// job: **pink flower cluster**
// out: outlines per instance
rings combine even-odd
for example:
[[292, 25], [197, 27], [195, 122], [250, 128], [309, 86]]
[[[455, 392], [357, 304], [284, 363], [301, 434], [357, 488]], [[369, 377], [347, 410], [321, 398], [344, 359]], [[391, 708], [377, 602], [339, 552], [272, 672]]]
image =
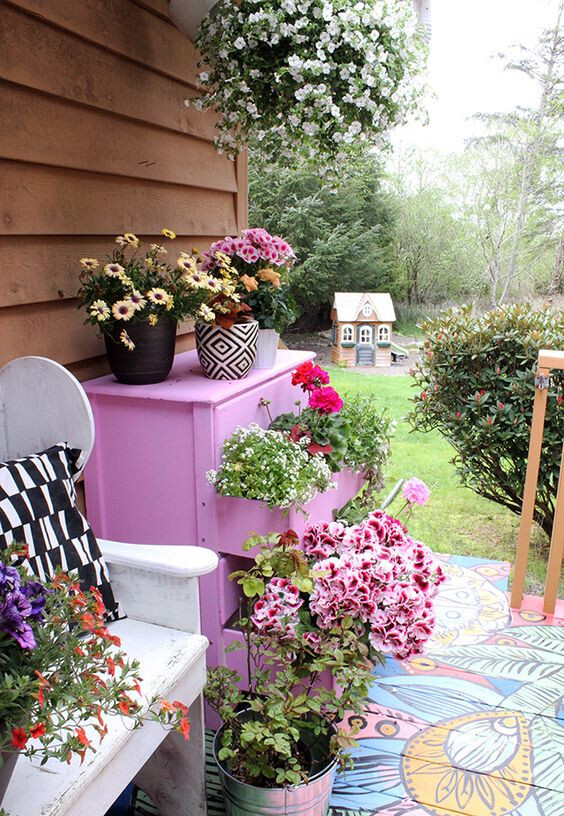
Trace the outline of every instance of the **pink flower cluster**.
[[255, 603], [251, 619], [258, 634], [289, 638], [293, 638], [295, 634], [295, 627], [298, 622], [298, 611], [304, 602], [300, 595], [299, 589], [286, 578], [273, 577], [266, 587], [264, 595]]
[[411, 505], [416, 504], [423, 507], [428, 501], [430, 494], [429, 488], [427, 486], [423, 481], [415, 477], [413, 477], [406, 481], [403, 487], [403, 498]]
[[421, 653], [434, 628], [433, 597], [445, 577], [439, 564], [426, 546], [410, 538], [399, 521], [380, 511], [375, 511], [363, 523], [347, 528], [337, 523], [321, 523], [308, 526], [302, 542], [306, 554], [318, 559], [314, 565], [314, 590], [310, 597], [309, 607], [321, 630], [327, 630], [339, 625], [346, 615], [363, 624], [375, 649], [402, 659]]
[[216, 267], [215, 253], [219, 251], [233, 258], [235, 256], [249, 264], [257, 264], [262, 261], [279, 266], [292, 264], [296, 257], [292, 248], [285, 240], [278, 236], [271, 236], [263, 227], [243, 230], [241, 237], [231, 237], [227, 236], [223, 239], [212, 244], [209, 250], [202, 255], [204, 259], [201, 267], [202, 271], [209, 271]]
[[335, 389], [330, 387], [319, 388], [314, 390], [309, 397], [308, 404], [312, 409], [324, 414], [339, 413], [344, 405], [343, 401]]
[[328, 372], [308, 360], [299, 366], [292, 374], [292, 385], [300, 387], [304, 393], [309, 393], [308, 406], [322, 414], [339, 413], [344, 405], [343, 401], [333, 387], [328, 387], [330, 380]]

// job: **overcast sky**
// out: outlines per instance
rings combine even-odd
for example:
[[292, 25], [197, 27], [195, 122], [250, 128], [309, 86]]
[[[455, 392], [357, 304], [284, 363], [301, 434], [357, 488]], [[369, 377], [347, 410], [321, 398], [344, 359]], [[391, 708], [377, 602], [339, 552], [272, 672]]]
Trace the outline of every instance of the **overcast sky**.
[[477, 126], [466, 121], [474, 112], [484, 111], [488, 112], [510, 110], [518, 104], [535, 104], [536, 88], [524, 75], [503, 70], [502, 63], [493, 56], [500, 52], [505, 52], [515, 43], [533, 46], [543, 28], [551, 27], [556, 18], [558, 0], [432, 0], [432, 35], [430, 55], [429, 83], [437, 98], [428, 105], [431, 119], [430, 125], [424, 129], [409, 125], [395, 134], [394, 141], [404, 145], [413, 143], [446, 151], [463, 149], [464, 138]]

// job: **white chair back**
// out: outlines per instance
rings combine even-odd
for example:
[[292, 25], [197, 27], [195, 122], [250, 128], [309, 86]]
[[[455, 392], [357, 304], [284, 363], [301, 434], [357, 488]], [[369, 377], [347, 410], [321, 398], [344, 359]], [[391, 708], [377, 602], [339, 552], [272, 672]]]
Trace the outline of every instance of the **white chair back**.
[[41, 357], [30, 356], [15, 359], [0, 369], [0, 462], [34, 453], [60, 442], [67, 442], [71, 447], [83, 449], [84, 453], [78, 464], [82, 470], [92, 450], [95, 434], [92, 410], [86, 394], [78, 380], [65, 368], [57, 362]]

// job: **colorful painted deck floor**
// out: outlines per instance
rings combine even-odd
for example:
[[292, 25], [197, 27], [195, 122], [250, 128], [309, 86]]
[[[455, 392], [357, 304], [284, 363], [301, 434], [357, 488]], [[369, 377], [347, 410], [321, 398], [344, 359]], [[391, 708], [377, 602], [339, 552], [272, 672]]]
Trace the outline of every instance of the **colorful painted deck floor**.
[[[332, 796], [330, 816], [456, 816], [564, 816], [564, 605], [561, 601], [555, 616], [545, 616], [532, 598], [519, 613], [510, 611], [506, 593], [509, 564], [455, 556], [444, 558], [449, 580], [443, 585], [437, 603], [438, 627], [425, 655], [404, 663], [389, 660], [377, 673], [364, 715], [355, 722], [361, 728], [354, 770], [338, 777]], [[211, 761], [209, 765], [209, 816], [224, 814], [219, 787]], [[139, 801], [137, 814], [152, 813]]]

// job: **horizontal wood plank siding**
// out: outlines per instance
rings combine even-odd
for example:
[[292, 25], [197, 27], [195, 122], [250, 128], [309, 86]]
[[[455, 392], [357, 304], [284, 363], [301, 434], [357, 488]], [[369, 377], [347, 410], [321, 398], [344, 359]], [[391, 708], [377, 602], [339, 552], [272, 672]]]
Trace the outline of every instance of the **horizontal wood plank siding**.
[[[0, 11], [0, 268], [0, 366], [17, 355], [38, 354], [55, 358], [83, 379], [107, 372], [103, 346], [92, 327], [83, 325], [84, 314], [76, 308], [80, 256], [104, 257], [113, 250], [115, 234], [133, 230], [148, 242], [159, 241], [161, 227], [173, 228], [179, 238], [167, 244], [170, 260], [194, 246], [203, 251], [213, 241], [244, 228], [247, 222], [246, 157], [232, 163], [214, 151], [214, 114], [198, 112], [185, 103], [197, 93], [197, 52], [186, 36], [167, 19], [168, 0], [5, 0]], [[190, 324], [179, 327], [178, 347], [181, 351], [194, 345]]]

